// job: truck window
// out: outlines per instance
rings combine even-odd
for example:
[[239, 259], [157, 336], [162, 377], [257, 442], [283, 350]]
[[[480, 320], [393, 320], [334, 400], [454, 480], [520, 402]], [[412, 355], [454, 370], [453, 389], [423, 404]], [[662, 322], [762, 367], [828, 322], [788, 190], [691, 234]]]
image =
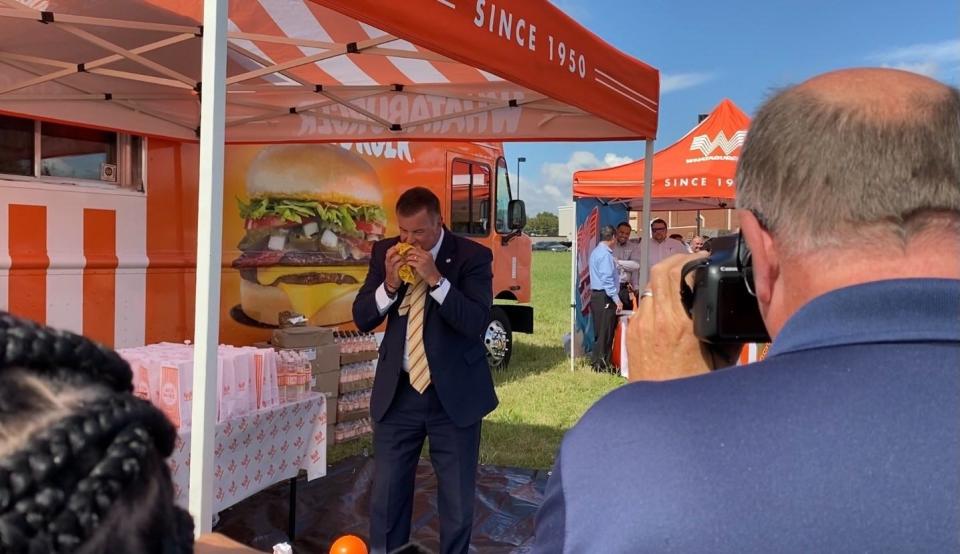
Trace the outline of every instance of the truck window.
[[501, 157], [497, 159], [495, 219], [496, 231], [502, 234], [507, 234], [511, 232], [508, 223], [508, 208], [511, 197], [511, 192], [508, 171], [505, 159]]
[[452, 165], [451, 199], [450, 222], [451, 230], [459, 234], [477, 236], [485, 236], [489, 234], [490, 227], [491, 193], [491, 171], [489, 165], [473, 161], [453, 160]]
[[[42, 122], [41, 127], [41, 175], [46, 176], [98, 180], [102, 178], [102, 167], [107, 164], [117, 167], [118, 133], [59, 124]], [[116, 175], [112, 175], [112, 181], [116, 181]]]
[[34, 139], [35, 125], [32, 120], [5, 116], [0, 116], [0, 173], [23, 176], [32, 176], [34, 169]]
[[142, 191], [144, 187], [145, 139], [139, 136], [10, 116], [0, 116], [0, 175], [6, 175], [31, 178], [43, 181], [117, 186]]

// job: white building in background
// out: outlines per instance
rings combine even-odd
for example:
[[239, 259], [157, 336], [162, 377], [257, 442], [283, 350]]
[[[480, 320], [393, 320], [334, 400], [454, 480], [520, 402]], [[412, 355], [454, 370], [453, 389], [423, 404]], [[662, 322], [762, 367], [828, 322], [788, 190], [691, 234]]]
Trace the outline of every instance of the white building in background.
[[562, 206], [558, 207], [558, 217], [559, 223], [558, 236], [562, 237], [568, 240], [572, 241], [575, 228], [575, 205], [571, 204], [571, 205]]

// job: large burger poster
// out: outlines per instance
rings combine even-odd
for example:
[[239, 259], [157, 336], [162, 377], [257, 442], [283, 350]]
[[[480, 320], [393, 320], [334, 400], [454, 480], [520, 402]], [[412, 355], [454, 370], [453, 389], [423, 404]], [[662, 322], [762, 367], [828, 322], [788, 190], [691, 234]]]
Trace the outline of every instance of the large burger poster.
[[268, 338], [282, 311], [302, 314], [312, 325], [350, 327], [353, 301], [366, 276], [373, 242], [397, 232], [392, 207], [401, 192], [424, 181], [417, 166], [443, 172], [443, 150], [422, 152], [423, 158], [416, 165], [408, 143], [378, 143], [373, 146], [353, 144], [288, 144], [264, 146], [229, 146], [226, 154], [223, 249], [223, 277], [221, 304], [221, 328], [223, 340], [235, 344], [247, 344]]

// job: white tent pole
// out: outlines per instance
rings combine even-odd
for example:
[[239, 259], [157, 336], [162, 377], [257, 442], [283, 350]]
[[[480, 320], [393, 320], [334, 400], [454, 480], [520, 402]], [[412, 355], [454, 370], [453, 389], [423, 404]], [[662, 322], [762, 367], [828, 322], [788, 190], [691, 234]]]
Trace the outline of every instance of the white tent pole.
[[576, 314], [577, 276], [578, 236], [577, 215], [576, 200], [574, 197], [573, 208], [573, 232], [571, 252], [570, 307], [570, 370], [574, 372], [575, 366]]
[[199, 157], [199, 199], [198, 203], [194, 363], [189, 504], [197, 535], [211, 531], [213, 515], [214, 443], [218, 395], [217, 351], [219, 334], [224, 151], [227, 41], [227, 0], [204, 0], [202, 52], [202, 78], [201, 131]]
[[654, 139], [647, 139], [644, 163], [644, 179], [643, 184], [644, 192], [642, 209], [641, 226], [639, 230], [639, 235], [641, 238], [641, 286], [645, 287], [649, 277], [650, 264], [649, 263], [649, 254], [651, 237], [649, 229], [651, 212], [654, 151]]

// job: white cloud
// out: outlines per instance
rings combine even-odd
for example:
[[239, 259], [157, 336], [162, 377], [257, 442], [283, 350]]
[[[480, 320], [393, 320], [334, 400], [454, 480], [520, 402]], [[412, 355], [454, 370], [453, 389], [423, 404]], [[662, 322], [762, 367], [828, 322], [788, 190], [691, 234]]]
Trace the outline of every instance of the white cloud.
[[938, 63], [930, 61], [924, 61], [924, 62], [884, 64], [887, 67], [917, 73], [933, 78], [937, 77], [937, 76], [940, 71], [940, 67]]
[[603, 162], [605, 166], [609, 167], [622, 165], [633, 162], [633, 158], [626, 156], [621, 156], [617, 154], [613, 153], [605, 153]]
[[875, 55], [875, 57], [889, 62], [895, 62], [899, 61], [906, 62], [920, 60], [928, 60], [938, 62], [960, 62], [960, 39], [948, 40], [935, 43], [926, 43], [913, 45], [894, 49]]
[[607, 167], [628, 163], [633, 160], [629, 157], [614, 153], [605, 153], [601, 159], [592, 152], [584, 151], [573, 151], [566, 162], [554, 162], [542, 164], [538, 175], [534, 178], [524, 178], [521, 182], [521, 197], [527, 205], [527, 212], [530, 217], [544, 211], [556, 214], [559, 206], [568, 204], [572, 202], [572, 183], [573, 173], [580, 170]]
[[698, 86], [711, 80], [715, 77], [712, 73], [698, 72], [692, 72], [690, 73], [677, 73], [675, 74], [661, 73], [661, 94], [665, 94]]
[[960, 69], [960, 40], [952, 39], [933, 43], [922, 43], [896, 48], [875, 54], [869, 57], [871, 61], [888, 67], [906, 70], [937, 78], [942, 76], [955, 78]]

